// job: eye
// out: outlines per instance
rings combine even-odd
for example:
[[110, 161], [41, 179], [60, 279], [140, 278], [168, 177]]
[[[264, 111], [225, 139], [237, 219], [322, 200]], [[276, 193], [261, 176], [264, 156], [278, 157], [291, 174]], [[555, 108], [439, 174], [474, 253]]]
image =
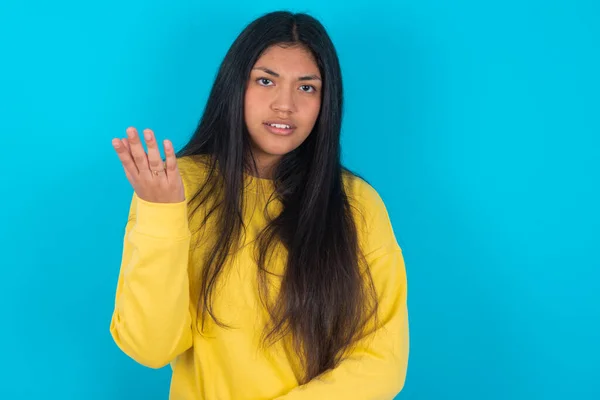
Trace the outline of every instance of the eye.
[[269, 79], [265, 78], [259, 78], [255, 81], [259, 84], [263, 86], [268, 86], [273, 82]]
[[310, 85], [303, 85], [299, 87], [301, 88], [300, 89], [305, 92], [308, 93], [316, 92], [316, 88], [314, 86]]

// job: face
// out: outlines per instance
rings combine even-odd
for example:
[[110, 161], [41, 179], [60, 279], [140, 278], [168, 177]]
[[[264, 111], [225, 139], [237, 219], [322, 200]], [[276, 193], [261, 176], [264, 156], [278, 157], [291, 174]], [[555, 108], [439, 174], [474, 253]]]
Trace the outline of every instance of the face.
[[270, 168], [276, 164], [282, 156], [294, 150], [306, 140], [313, 128], [320, 110], [321, 102], [322, 78], [316, 63], [311, 53], [302, 47], [283, 47], [276, 45], [267, 49], [257, 61], [251, 72], [245, 93], [245, 120], [250, 136], [253, 154], [257, 162], [261, 176], [268, 176]]

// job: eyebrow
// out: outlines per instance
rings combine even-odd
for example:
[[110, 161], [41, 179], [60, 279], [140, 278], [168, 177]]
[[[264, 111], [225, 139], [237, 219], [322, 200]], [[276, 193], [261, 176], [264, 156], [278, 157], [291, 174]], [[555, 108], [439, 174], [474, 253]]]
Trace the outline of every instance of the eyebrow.
[[[253, 69], [256, 70], [260, 70], [265, 72], [266, 73], [275, 77], [279, 77], [281, 76], [277, 73], [268, 68], [264, 67], [257, 67]], [[298, 80], [302, 81], [313, 80], [321, 80], [320, 76], [314, 75], [306, 75], [298, 78]]]

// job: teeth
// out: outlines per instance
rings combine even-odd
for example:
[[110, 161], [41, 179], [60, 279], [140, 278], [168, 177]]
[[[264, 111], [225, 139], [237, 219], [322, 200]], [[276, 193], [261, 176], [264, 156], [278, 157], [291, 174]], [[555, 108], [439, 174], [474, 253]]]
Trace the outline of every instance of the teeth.
[[291, 127], [289, 125], [281, 124], [268, 124], [271, 126], [282, 129], [290, 129]]

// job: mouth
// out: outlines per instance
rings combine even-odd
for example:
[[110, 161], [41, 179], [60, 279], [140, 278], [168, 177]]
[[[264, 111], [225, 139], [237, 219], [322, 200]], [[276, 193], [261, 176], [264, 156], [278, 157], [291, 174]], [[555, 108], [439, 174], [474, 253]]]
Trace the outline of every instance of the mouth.
[[278, 122], [267, 121], [262, 124], [267, 128], [267, 130], [274, 134], [279, 135], [283, 135], [283, 136], [291, 134], [296, 128], [296, 126], [290, 123]]

